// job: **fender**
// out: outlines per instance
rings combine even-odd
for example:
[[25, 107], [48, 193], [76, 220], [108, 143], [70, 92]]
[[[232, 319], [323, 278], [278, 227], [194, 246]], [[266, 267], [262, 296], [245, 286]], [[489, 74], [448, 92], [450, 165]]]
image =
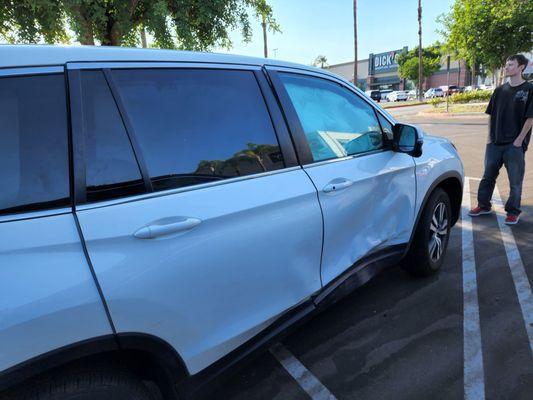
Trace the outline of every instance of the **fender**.
[[430, 196], [437, 187], [441, 186], [442, 183], [448, 179], [452, 178], [457, 180], [461, 188], [459, 201], [456, 203], [460, 206], [453, 210], [454, 199], [449, 198], [452, 202], [452, 207], [453, 211], [452, 218], [452, 222], [451, 226], [453, 227], [459, 218], [462, 198], [463, 179], [460, 173], [456, 171], [448, 171], [437, 178], [431, 185], [427, 191], [424, 197], [419, 210], [416, 217], [406, 251], [405, 250], [404, 256], [407, 254], [410, 248], [421, 217], [422, 213], [426, 206]]

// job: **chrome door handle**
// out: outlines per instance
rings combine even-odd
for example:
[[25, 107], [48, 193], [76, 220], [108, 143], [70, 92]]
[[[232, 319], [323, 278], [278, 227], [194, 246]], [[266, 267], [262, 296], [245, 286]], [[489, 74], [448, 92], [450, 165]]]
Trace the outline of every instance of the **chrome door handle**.
[[189, 230], [201, 223], [201, 219], [186, 217], [172, 217], [156, 221], [139, 229], [134, 233], [134, 237], [141, 239], [150, 239]]
[[323, 189], [323, 192], [327, 193], [334, 192], [345, 189], [353, 185], [353, 181], [343, 178], [337, 178], [328, 183]]

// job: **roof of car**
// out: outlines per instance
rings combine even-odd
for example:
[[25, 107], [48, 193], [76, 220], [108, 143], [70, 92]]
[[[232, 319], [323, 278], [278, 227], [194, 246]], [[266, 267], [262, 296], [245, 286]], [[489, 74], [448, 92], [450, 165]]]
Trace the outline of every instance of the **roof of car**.
[[262, 58], [225, 54], [170, 50], [91, 46], [30, 45], [0, 45], [0, 68], [61, 65], [71, 62], [121, 62], [125, 61], [146, 62], [188, 62], [221, 63], [255, 65], [261, 66], [268, 65], [310, 70], [339, 78], [339, 76], [324, 70], [309, 66], [288, 62]]

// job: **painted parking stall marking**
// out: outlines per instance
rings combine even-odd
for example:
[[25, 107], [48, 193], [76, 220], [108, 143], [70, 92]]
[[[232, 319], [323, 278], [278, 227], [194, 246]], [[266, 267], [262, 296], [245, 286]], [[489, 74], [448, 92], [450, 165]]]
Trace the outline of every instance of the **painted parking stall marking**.
[[336, 400], [336, 398], [312, 373], [285, 348], [282, 344], [278, 343], [269, 350], [285, 369], [297, 382], [304, 391], [314, 400]]
[[514, 236], [510, 227], [504, 223], [505, 217], [505, 213], [504, 206], [497, 187], [494, 188], [493, 201], [507, 257], [509, 266], [515, 287], [526, 329], [529, 340], [530, 348], [533, 356], [533, 296], [532, 291], [525, 268], [516, 243]]
[[464, 374], [464, 396], [465, 400], [483, 400], [485, 397], [485, 388], [479, 312], [478, 296], [472, 220], [468, 213], [471, 207], [469, 178], [467, 177], [464, 183], [461, 213], [462, 243], [463, 285], [463, 310], [464, 364], [463, 368]]

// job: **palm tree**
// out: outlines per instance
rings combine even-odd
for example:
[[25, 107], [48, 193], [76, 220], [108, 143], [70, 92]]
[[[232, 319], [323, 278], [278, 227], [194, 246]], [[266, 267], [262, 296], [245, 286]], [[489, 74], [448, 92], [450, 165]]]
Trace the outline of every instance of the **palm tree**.
[[320, 66], [323, 70], [324, 67], [328, 65], [326, 56], [322, 55], [320, 55], [316, 57], [313, 63], [314, 66]]
[[268, 58], [268, 54], [267, 35], [267, 27], [266, 16], [263, 12], [261, 15], [262, 21], [261, 23], [263, 32], [264, 50], [264, 58]]
[[279, 24], [276, 21], [273, 16], [272, 7], [265, 2], [267, 1], [259, 1], [257, 4], [258, 10], [256, 14], [257, 18], [260, 19], [263, 33], [264, 57], [267, 58], [268, 56], [267, 30], [267, 29], [274, 33], [281, 33], [281, 29]]
[[354, 86], [357, 86], [358, 67], [357, 46], [357, 0], [354, 0], [353, 4], [354, 18]]

